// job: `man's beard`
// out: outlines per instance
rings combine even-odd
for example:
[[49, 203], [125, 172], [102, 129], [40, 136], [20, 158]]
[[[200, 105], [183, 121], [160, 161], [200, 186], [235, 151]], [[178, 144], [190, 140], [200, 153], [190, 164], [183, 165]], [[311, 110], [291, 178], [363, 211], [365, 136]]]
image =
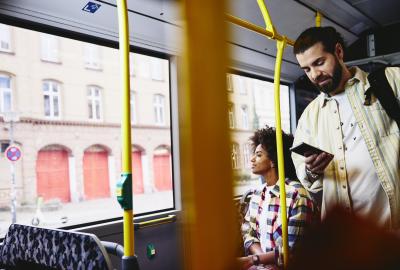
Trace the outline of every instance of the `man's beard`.
[[[318, 90], [327, 94], [331, 93], [332, 92], [337, 89], [341, 81], [342, 77], [342, 67], [339, 63], [337, 59], [336, 58], [333, 76], [329, 76], [329, 75], [326, 76], [322, 75], [318, 78], [317, 79], [317, 83], [314, 83]], [[319, 85], [318, 82], [322, 82], [328, 79], [332, 79], [327, 83], [323, 85]]]

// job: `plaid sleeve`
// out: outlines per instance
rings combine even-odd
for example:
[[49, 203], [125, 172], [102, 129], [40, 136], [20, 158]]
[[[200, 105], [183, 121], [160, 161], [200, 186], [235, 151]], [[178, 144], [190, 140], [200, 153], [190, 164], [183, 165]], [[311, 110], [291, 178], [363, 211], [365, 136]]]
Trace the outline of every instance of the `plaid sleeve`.
[[258, 205], [255, 203], [253, 199], [250, 202], [250, 204], [243, 221], [241, 228], [243, 239], [245, 251], [246, 254], [249, 254], [249, 247], [254, 243], [259, 243], [260, 241], [257, 234], [256, 229], [256, 217], [254, 213], [256, 213], [253, 208]]
[[305, 194], [302, 194], [302, 192], [298, 192], [296, 197], [293, 203], [289, 213], [288, 224], [288, 240], [289, 248], [292, 248], [295, 243], [301, 238], [304, 233], [304, 229], [314, 221], [316, 208], [314, 201], [309, 197]]

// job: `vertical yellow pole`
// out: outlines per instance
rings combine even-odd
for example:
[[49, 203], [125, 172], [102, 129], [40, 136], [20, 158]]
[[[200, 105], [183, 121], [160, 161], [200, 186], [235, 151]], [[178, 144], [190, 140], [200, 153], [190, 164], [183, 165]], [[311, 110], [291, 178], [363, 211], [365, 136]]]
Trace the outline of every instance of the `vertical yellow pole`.
[[132, 198], [132, 179], [131, 142], [131, 132], [130, 109], [130, 86], [129, 63], [129, 54], [130, 50], [129, 45], [129, 30], [127, 8], [126, 0], [118, 0], [117, 3], [118, 9], [119, 31], [119, 46], [121, 70], [122, 107], [122, 121], [121, 125], [122, 139], [122, 174], [126, 179], [128, 188], [124, 189], [125, 194], [121, 194], [122, 190], [117, 188], [117, 196], [121, 196], [124, 195], [125, 203], [123, 216], [124, 222], [123, 229], [124, 227], [124, 256], [134, 256], [134, 244]]
[[197, 270], [237, 269], [236, 262], [236, 252], [239, 239], [237, 238], [235, 212], [233, 204], [233, 195], [228, 128], [228, 96], [226, 88], [226, 78], [228, 54], [226, 42], [227, 38], [226, 23], [224, 19], [225, 1], [205, 0], [201, 1], [184, 1], [183, 12], [185, 23], [185, 52], [184, 56], [185, 66], [185, 84], [179, 93], [180, 123], [181, 165], [184, 230], [184, 269]]
[[316, 12], [315, 23], [316, 27], [321, 27], [321, 23], [322, 15], [319, 11]]
[[274, 77], [274, 91], [275, 111], [276, 133], [278, 165], [279, 184], [280, 190], [280, 208], [281, 212], [282, 232], [282, 237], [283, 241], [282, 245], [284, 258], [284, 267], [286, 270], [287, 266], [289, 253], [288, 246], [288, 229], [286, 209], [286, 200], [285, 179], [284, 162], [283, 147], [282, 132], [281, 123], [280, 100], [280, 80], [281, 66], [283, 54], [286, 44], [286, 38], [284, 38], [283, 41], [277, 41], [277, 50], [278, 48], [276, 59]]

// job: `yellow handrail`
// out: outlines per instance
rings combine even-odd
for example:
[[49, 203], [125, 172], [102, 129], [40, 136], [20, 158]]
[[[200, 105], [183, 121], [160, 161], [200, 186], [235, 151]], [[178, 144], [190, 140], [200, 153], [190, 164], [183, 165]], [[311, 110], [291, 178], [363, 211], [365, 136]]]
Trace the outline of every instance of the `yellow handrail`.
[[267, 8], [264, 2], [264, 0], [257, 0], [257, 2], [263, 16], [263, 18], [266, 24], [266, 29], [272, 32], [273, 34], [273, 36], [271, 37], [273, 40], [276, 34], [276, 30], [273, 24]]
[[[283, 40], [283, 36], [282, 36], [278, 33], [274, 33], [263, 28], [257, 25], [251, 23], [247, 21], [229, 14], [225, 14], [225, 16], [226, 20], [232, 23], [242, 27], [246, 29], [250, 30], [267, 37], [282, 41]], [[286, 43], [289, 45], [294, 46], [294, 41], [290, 39], [286, 38]]]
[[321, 27], [321, 23], [322, 15], [319, 11], [316, 12], [315, 23], [316, 27]]
[[[274, 90], [275, 112], [276, 138], [277, 148], [278, 170], [280, 193], [280, 205], [282, 233], [282, 245], [284, 264], [284, 269], [288, 268], [287, 267], [288, 259], [289, 255], [288, 242], [288, 228], [286, 206], [286, 198], [285, 177], [284, 164], [283, 145], [281, 123], [280, 98], [280, 80], [281, 66], [283, 54], [286, 44], [286, 39], [283, 35], [280, 40], [277, 40], [277, 53], [275, 65], [274, 78]], [[264, 0], [256, 0], [262, 13], [267, 28], [272, 29], [274, 35], [270, 38], [274, 38], [278, 35], [276, 30], [269, 15], [268, 10], [265, 4]]]
[[[122, 175], [127, 177], [128, 182], [132, 180], [131, 141], [130, 101], [130, 86], [129, 63], [129, 54], [130, 50], [129, 41], [129, 30], [126, 0], [117, 0], [119, 28], [119, 47], [121, 67], [121, 82], [122, 96], [122, 121], [121, 125], [122, 147]], [[127, 189], [125, 189], [129, 206], [125, 207], [123, 215], [124, 222], [123, 226], [124, 232], [124, 256], [134, 256], [134, 235], [132, 201], [132, 194], [131, 181]], [[117, 196], [121, 196], [120, 190], [117, 190]]]
[[284, 268], [286, 270], [289, 256], [288, 241], [288, 227], [286, 211], [286, 198], [285, 179], [284, 162], [283, 147], [282, 132], [281, 123], [280, 100], [280, 80], [281, 66], [283, 54], [286, 44], [285, 39], [282, 41], [277, 41], [277, 53], [275, 65], [274, 78], [274, 91], [275, 111], [276, 133], [277, 150], [278, 166], [278, 170], [280, 193], [280, 205], [281, 213], [282, 235], [283, 242], [282, 244], [284, 264]]

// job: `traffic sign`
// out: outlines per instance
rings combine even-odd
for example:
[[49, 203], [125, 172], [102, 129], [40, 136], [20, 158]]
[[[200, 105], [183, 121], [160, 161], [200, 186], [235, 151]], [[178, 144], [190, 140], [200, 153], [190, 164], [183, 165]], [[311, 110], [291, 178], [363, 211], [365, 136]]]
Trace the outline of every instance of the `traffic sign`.
[[16, 146], [12, 145], [6, 149], [5, 154], [6, 158], [10, 160], [11, 161], [16, 161], [20, 159], [22, 155], [22, 153], [20, 149]]

